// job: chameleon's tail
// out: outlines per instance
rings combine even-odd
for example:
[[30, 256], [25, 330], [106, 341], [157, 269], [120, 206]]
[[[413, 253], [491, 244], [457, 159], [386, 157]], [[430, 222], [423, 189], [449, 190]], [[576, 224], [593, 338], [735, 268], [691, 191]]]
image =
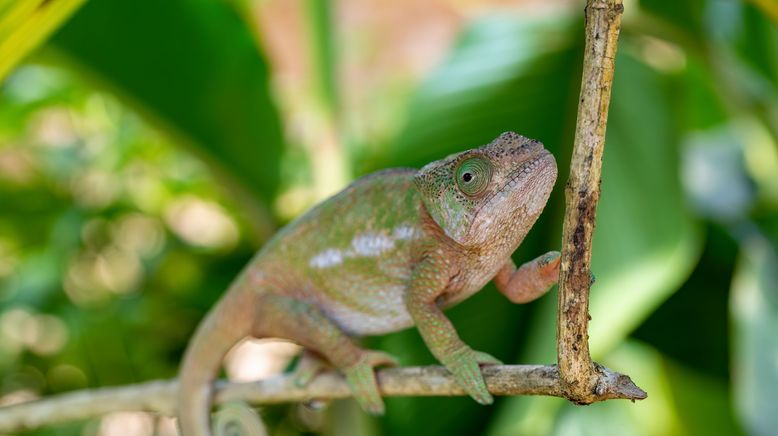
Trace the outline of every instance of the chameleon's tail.
[[214, 380], [217, 375], [223, 358], [236, 343], [250, 334], [256, 307], [254, 300], [255, 293], [241, 289], [230, 289], [200, 324], [191, 340], [182, 362], [179, 379], [178, 414], [180, 430], [183, 436], [211, 436], [210, 415]]

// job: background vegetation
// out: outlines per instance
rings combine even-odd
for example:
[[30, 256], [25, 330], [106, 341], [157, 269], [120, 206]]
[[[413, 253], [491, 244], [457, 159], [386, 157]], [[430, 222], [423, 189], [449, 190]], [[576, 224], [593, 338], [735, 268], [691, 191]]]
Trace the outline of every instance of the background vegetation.
[[[489, 141], [503, 131], [514, 130], [543, 141], [559, 161], [561, 178], [543, 217], [514, 257], [520, 262], [559, 246], [565, 180], [573, 134], [582, 56], [582, 1], [511, 1], [248, 0], [25, 0], [0, 3], [0, 96], [0, 405], [67, 391], [174, 377], [184, 346], [200, 318], [272, 231], [354, 178], [378, 168], [421, 164]], [[467, 398], [390, 399], [384, 419], [367, 418], [351, 402], [334, 403], [324, 412], [293, 405], [261, 410], [275, 434], [517, 434], [598, 435], [771, 434], [778, 426], [778, 8], [768, 0], [644, 0], [627, 2], [613, 92], [594, 251], [591, 338], [593, 358], [630, 375], [650, 396], [638, 404], [616, 401], [578, 408], [556, 398], [502, 398], [492, 407], [480, 407]], [[512, 306], [490, 286], [449, 313], [465, 341], [508, 362], [553, 363], [556, 295], [525, 306]], [[138, 413], [123, 413], [28, 434], [173, 434], [171, 420]], [[250, 378], [288, 361], [288, 346], [246, 345], [231, 356], [228, 374]], [[368, 340], [410, 365], [434, 362], [414, 330]]]

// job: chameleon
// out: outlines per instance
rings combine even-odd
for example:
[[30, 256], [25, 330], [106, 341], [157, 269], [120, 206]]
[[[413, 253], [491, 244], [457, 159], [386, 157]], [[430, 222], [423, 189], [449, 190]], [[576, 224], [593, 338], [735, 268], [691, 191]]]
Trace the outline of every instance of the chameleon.
[[[362, 349], [357, 342], [358, 337], [384, 334], [416, 326], [431, 354], [449, 370], [458, 384], [479, 404], [494, 402], [481, 374], [481, 366], [502, 363], [489, 354], [473, 350], [461, 340], [443, 310], [466, 299], [491, 281], [512, 303], [526, 303], [544, 295], [558, 279], [560, 254], [553, 250], [517, 268], [511, 257], [544, 208], [557, 178], [556, 161], [540, 142], [509, 131], [484, 146], [445, 157], [418, 170], [407, 168], [383, 170], [357, 180], [336, 195], [320, 203], [276, 233], [252, 259], [197, 328], [181, 363], [178, 403], [179, 427], [185, 436], [210, 436], [210, 414], [214, 381], [224, 356], [236, 343], [247, 337], [286, 339], [302, 345], [304, 349], [341, 372], [359, 405], [368, 413], [379, 415], [385, 411], [374, 372], [377, 366], [398, 364], [392, 356], [380, 351]], [[301, 372], [302, 383], [313, 377]]]

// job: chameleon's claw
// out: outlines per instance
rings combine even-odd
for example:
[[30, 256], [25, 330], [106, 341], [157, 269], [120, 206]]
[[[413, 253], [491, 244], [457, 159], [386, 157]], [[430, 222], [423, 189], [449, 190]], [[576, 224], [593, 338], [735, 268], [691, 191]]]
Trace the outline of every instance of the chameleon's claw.
[[538, 265], [541, 275], [552, 280], [553, 283], [556, 283], [559, 273], [561, 258], [560, 252], [556, 251], [550, 251], [540, 257], [540, 260]]
[[503, 363], [502, 361], [487, 353], [478, 351], [474, 351], [476, 361], [481, 365], [502, 365]]
[[380, 394], [374, 370], [374, 366], [389, 365], [394, 366], [398, 364], [397, 360], [387, 353], [376, 351], [365, 351], [359, 361], [355, 364], [342, 370], [351, 389], [355, 399], [363, 410], [372, 415], [383, 415], [385, 410], [384, 403]]
[[293, 371], [293, 380], [295, 387], [302, 388], [308, 385], [313, 378], [327, 368], [327, 363], [322, 359], [310, 352], [304, 351], [299, 361]]
[[559, 263], [561, 255], [560, 251], [551, 251], [546, 253], [540, 257], [540, 265], [543, 266], [547, 265], [553, 262], [555, 263]]
[[443, 362], [447, 368], [453, 375], [457, 383], [477, 402], [484, 405], [493, 404], [493, 398], [486, 386], [479, 364], [500, 364], [500, 361], [487, 353], [477, 352], [466, 346], [451, 354], [450, 358]]
[[374, 367], [377, 366], [399, 366], [399, 361], [395, 357], [387, 353], [379, 351], [366, 351], [364, 358], [368, 364]]

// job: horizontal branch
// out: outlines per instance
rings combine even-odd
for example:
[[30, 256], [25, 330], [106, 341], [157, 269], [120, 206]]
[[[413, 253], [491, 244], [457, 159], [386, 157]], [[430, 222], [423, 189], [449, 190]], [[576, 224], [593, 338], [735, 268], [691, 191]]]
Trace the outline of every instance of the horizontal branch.
[[[178, 380], [149, 382], [121, 387], [78, 391], [49, 397], [39, 400], [0, 408], [0, 433], [29, 429], [72, 421], [84, 420], [119, 411], [144, 411], [167, 415], [174, 415]], [[334, 373], [325, 373], [316, 377], [305, 388], [296, 386], [292, 376], [287, 374], [256, 382], [244, 383], [230, 383], [222, 380], [217, 384], [216, 405], [232, 401], [241, 401], [257, 405], [349, 398], [352, 392], [341, 376]], [[484, 366], [483, 372], [489, 391], [497, 396], [540, 395], [564, 397], [557, 366], [527, 365]], [[439, 366], [388, 368], [377, 371], [381, 393], [385, 396], [460, 396], [465, 394], [447, 370]], [[599, 400], [619, 398], [632, 400], [645, 398], [645, 393], [634, 385], [628, 377], [599, 366], [605, 375], [605, 382], [597, 387], [596, 394]]]

